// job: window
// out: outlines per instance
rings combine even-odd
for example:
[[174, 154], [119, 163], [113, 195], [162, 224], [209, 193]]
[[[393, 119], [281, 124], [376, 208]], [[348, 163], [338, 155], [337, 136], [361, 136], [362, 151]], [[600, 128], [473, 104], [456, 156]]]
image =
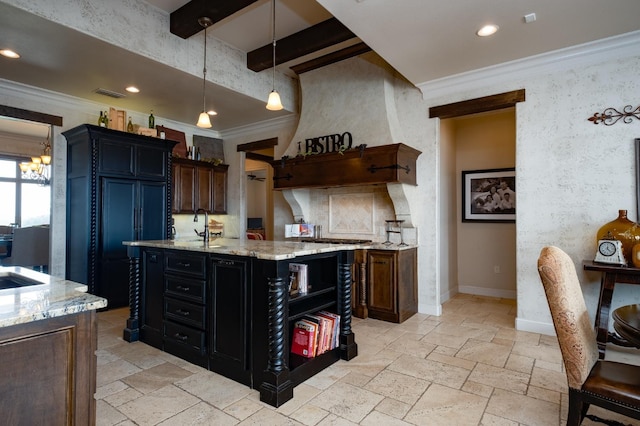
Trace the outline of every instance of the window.
[[22, 175], [19, 166], [21, 162], [29, 160], [24, 158], [5, 156], [0, 156], [0, 203], [0, 225], [11, 225], [23, 227], [46, 224], [50, 224], [51, 192], [50, 185], [43, 185]]

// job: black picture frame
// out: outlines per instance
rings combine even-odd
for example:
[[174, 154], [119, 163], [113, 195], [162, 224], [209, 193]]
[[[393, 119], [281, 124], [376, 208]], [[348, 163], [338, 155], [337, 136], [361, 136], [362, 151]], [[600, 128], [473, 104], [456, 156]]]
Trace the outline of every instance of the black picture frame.
[[502, 168], [500, 169], [491, 169], [462, 171], [462, 222], [509, 223], [514, 223], [516, 218], [516, 179], [515, 168]]

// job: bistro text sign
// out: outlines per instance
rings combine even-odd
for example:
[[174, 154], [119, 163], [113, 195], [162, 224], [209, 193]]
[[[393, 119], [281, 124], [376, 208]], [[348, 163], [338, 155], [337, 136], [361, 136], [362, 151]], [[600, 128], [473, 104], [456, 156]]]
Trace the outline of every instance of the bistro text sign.
[[[311, 153], [316, 154], [335, 152], [341, 152], [352, 148], [353, 142], [351, 133], [347, 132], [340, 134], [335, 134], [312, 138], [305, 139], [305, 149], [304, 153], [309, 154]], [[298, 149], [300, 152], [300, 141], [298, 144]]]

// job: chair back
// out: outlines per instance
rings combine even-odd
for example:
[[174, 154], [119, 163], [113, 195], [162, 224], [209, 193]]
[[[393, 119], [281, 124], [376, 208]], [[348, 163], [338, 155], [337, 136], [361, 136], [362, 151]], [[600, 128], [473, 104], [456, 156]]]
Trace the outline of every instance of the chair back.
[[588, 313], [574, 264], [569, 256], [559, 248], [551, 246], [542, 249], [538, 262], [538, 271], [543, 284], [565, 366], [569, 388], [580, 389], [598, 358], [598, 351], [594, 326]]
[[34, 227], [14, 228], [11, 256], [2, 261], [3, 265], [23, 266], [27, 267], [42, 266], [48, 265], [49, 261], [49, 226], [32, 226]]

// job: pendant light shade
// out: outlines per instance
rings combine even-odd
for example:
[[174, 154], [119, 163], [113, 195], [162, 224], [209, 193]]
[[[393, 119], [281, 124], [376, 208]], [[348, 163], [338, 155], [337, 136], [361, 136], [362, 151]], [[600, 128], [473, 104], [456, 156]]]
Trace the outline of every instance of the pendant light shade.
[[283, 106], [281, 102], [280, 96], [275, 89], [275, 79], [276, 57], [276, 45], [275, 22], [275, 0], [272, 0], [272, 27], [273, 43], [272, 41], [273, 49], [273, 56], [272, 79], [272, 90], [268, 97], [268, 101], [266, 107], [269, 110], [275, 111], [282, 110]]
[[206, 56], [207, 34], [207, 27], [211, 25], [212, 23], [211, 19], [207, 17], [202, 17], [198, 19], [199, 24], [205, 29], [204, 36], [204, 50], [203, 73], [203, 110], [200, 114], [197, 122], [197, 126], [203, 128], [211, 128], [212, 126], [209, 115], [207, 113], [205, 95], [206, 73]]

